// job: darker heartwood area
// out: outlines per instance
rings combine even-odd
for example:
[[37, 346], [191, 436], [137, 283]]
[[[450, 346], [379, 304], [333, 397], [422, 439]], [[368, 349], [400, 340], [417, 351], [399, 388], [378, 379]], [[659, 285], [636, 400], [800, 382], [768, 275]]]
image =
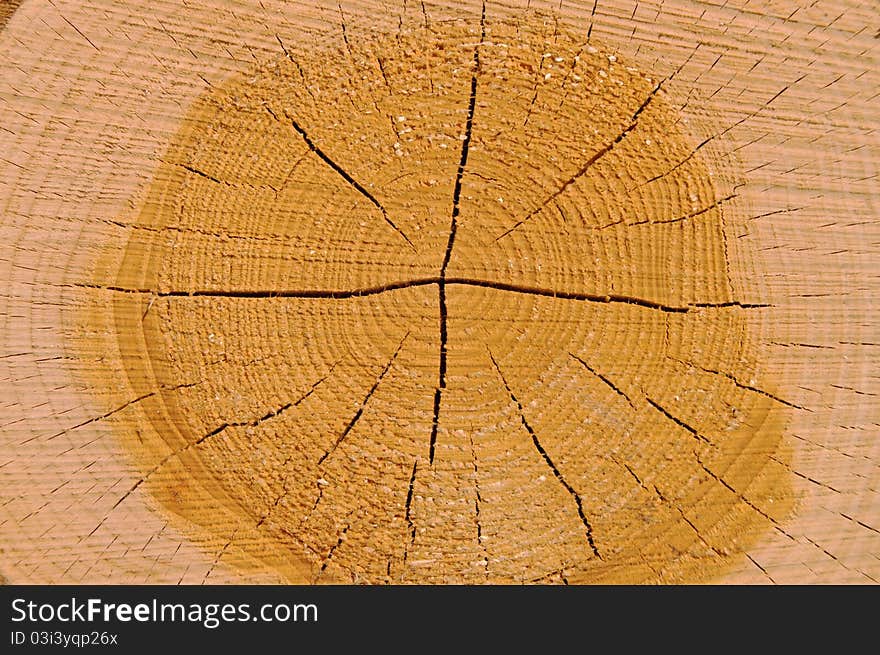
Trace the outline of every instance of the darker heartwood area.
[[[434, 286], [437, 292], [439, 339], [438, 364], [427, 463], [432, 468], [434, 464], [444, 393], [447, 387], [448, 331], [447, 295], [451, 287], [466, 286], [541, 297], [596, 303], [622, 303], [667, 313], [685, 313], [706, 308], [749, 308], [770, 306], [736, 301], [716, 302], [697, 302], [675, 305], [627, 295], [568, 291], [489, 280], [448, 275], [449, 266], [453, 256], [458, 226], [463, 179], [467, 166], [476, 109], [480, 68], [480, 51], [486, 36], [484, 4], [480, 22], [480, 40], [474, 47], [470, 89], [460, 156], [454, 183], [449, 228], [443, 260], [437, 275], [354, 289], [280, 289], [218, 290], [203, 289], [163, 291], [83, 284], [78, 286], [167, 298], [184, 297], [215, 297], [253, 299], [289, 298], [340, 299], [364, 297], [410, 288]], [[587, 544], [593, 556], [602, 560], [602, 555], [595, 542], [592, 527], [582, 498], [565, 477], [543, 445], [528, 419], [522, 403], [515, 394], [494, 354], [489, 350], [488, 355], [538, 454], [571, 499], [583, 528]], [[313, 154], [338, 175], [380, 213], [386, 225], [395, 231], [411, 250], [417, 250], [409, 237], [391, 218], [382, 203], [325, 151], [300, 123], [285, 113], [283, 118], [266, 107], [274, 120], [288, 123]], [[625, 128], [614, 138], [585, 161], [576, 172], [538, 206], [495, 240], [503, 239], [537, 214], [588, 172], [593, 165], [628, 137], [637, 126], [640, 116], [661, 90], [662, 80], [652, 90], [632, 115]], [[346, 438], [362, 415], [363, 411], [403, 347], [407, 334], [369, 391], [356, 413], [330, 449], [317, 462], [320, 467]], [[416, 536], [411, 505], [420, 462], [417, 458], [413, 463], [405, 505], [405, 518], [409, 528], [411, 548]], [[588, 370], [632, 404], [631, 400], [611, 381], [582, 360], [576, 358]], [[215, 436], [234, 424], [225, 423], [198, 440], [195, 445]], [[268, 414], [257, 421], [267, 420], [298, 404], [305, 397]], [[673, 421], [679, 421], [648, 399], [652, 406]], [[196, 169], [185, 166], [190, 172], [220, 182]], [[684, 220], [705, 212], [708, 208], [675, 220]], [[683, 425], [695, 437], [702, 438], [693, 428]], [[152, 473], [155, 469], [138, 481], [132, 491]], [[314, 385], [307, 395], [325, 380], [326, 376]], [[476, 511], [480, 511], [478, 497]]]

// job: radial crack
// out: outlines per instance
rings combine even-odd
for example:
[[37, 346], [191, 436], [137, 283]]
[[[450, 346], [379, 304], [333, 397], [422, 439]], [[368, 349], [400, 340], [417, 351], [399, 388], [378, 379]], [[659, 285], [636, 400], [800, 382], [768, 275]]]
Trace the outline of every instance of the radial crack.
[[672, 219], [655, 221], [645, 220], [627, 224], [628, 226], [632, 226], [648, 224], [652, 225], [669, 224], [686, 221], [697, 217], [719, 207], [724, 203], [736, 198], [737, 194], [733, 193], [719, 199], [707, 206], [689, 213]]
[[209, 290], [205, 289], [160, 291], [149, 289], [79, 283], [66, 284], [54, 286], [95, 289], [124, 293], [150, 295], [161, 297], [210, 297], [256, 299], [291, 298], [314, 299], [346, 299], [376, 295], [391, 291], [433, 285], [459, 285], [486, 288], [545, 297], [601, 303], [624, 303], [671, 313], [687, 313], [693, 309], [739, 308], [743, 309], [770, 308], [776, 305], [760, 303], [746, 303], [739, 301], [709, 302], [694, 302], [681, 305], [672, 305], [644, 298], [619, 294], [607, 294], [567, 291], [464, 277], [437, 277], [399, 281], [377, 286], [346, 290], [322, 290], [318, 289], [284, 290], [251, 289], [247, 290]]
[[330, 548], [322, 564], [317, 577], [324, 573], [329, 565], [333, 556], [343, 543], [346, 535], [352, 524], [347, 524], [341, 532], [336, 543], [332, 546]]
[[[255, 527], [259, 528], [268, 520], [272, 513], [290, 492], [287, 486], [287, 478], [285, 478], [281, 492], [269, 506], [268, 510], [265, 513], [258, 521]], [[339, 362], [338, 360], [331, 367], [325, 376], [312, 385], [310, 389], [299, 399], [293, 405], [298, 405], [311, 395], [317, 388], [322, 383], [332, 374]], [[319, 491], [318, 496], [310, 512], [300, 523], [300, 527], [304, 524], [316, 509], [322, 498], [326, 481], [320, 479], [317, 483]], [[294, 457], [294, 453], [292, 451], [285, 459], [278, 468], [283, 471]]]
[[635, 410], [635, 406], [629, 396], [616, 386], [612, 381], [589, 365], [588, 363], [573, 353], [569, 353], [570, 356], [577, 361], [592, 374], [608, 386], [617, 394], [624, 398], [631, 407]]
[[709, 308], [736, 307], [747, 308], [766, 307], [770, 305], [741, 303], [736, 301], [718, 303], [708, 302], [693, 303], [685, 305], [671, 305], [648, 299], [618, 294], [600, 294], [581, 292], [572, 292], [471, 278], [455, 277], [440, 277], [393, 283], [377, 287], [348, 291], [298, 291], [214, 293], [210, 292], [168, 292], [158, 295], [218, 295], [244, 297], [292, 297], [315, 298], [345, 298], [372, 295], [386, 291], [433, 284], [444, 285], [461, 285], [487, 288], [518, 293], [557, 298], [606, 303], [625, 303], [672, 313], [687, 313], [691, 307]]
[[736, 496], [740, 500], [758, 514], [767, 520], [783, 534], [793, 540], [793, 537], [781, 528], [779, 522], [756, 505], [742, 493], [738, 491], [727, 482], [722, 476], [717, 474], [706, 466], [698, 453], [693, 452], [696, 460], [704, 472]]
[[[345, 290], [330, 290], [314, 289], [292, 290], [267, 290], [263, 289], [216, 291], [211, 290], [171, 291], [158, 292], [154, 295], [161, 297], [185, 297], [190, 296], [240, 298], [252, 298], [256, 299], [265, 298], [344, 299], [376, 295], [391, 291], [431, 285], [439, 283], [440, 277], [431, 277], [395, 282], [369, 287]], [[133, 289], [128, 292], [151, 292]], [[123, 290], [118, 288], [113, 288], [109, 290]]]
[[480, 24], [481, 28], [480, 42], [475, 46], [473, 56], [473, 67], [466, 122], [459, 163], [454, 184], [450, 227], [445, 251], [438, 279], [439, 340], [438, 384], [434, 392], [432, 426], [429, 444], [429, 463], [433, 465], [436, 449], [436, 444], [439, 426], [439, 417], [443, 391], [446, 387], [447, 355], [447, 318], [446, 289], [447, 271], [453, 251], [457, 229], [463, 176], [467, 165], [474, 118], [480, 61], [479, 57], [480, 49], [485, 39], [485, 25], [486, 7], [483, 1]]
[[466, 122], [459, 163], [454, 184], [450, 228], [444, 258], [441, 266], [440, 275], [441, 280], [445, 279], [448, 266], [452, 255], [457, 229], [457, 221], [460, 211], [460, 200], [463, 176], [467, 165], [475, 112], [478, 81], [478, 76], [480, 69], [480, 49], [485, 39], [485, 25], [486, 7], [483, 1], [480, 25], [481, 29], [481, 35], [479, 43], [475, 46], [473, 56], [473, 68], [468, 105]]
[[[462, 285], [487, 288], [518, 293], [562, 299], [567, 299], [603, 303], [625, 303], [672, 313], [687, 313], [692, 305], [670, 305], [647, 299], [617, 294], [599, 294], [580, 292], [571, 292], [492, 281], [467, 278], [447, 278], [445, 281], [447, 285]], [[715, 306], [710, 303], [706, 303], [699, 306]]]
[[317, 464], [320, 465], [330, 456], [349, 434], [362, 415], [367, 405], [375, 392], [391, 368], [411, 332], [407, 332], [388, 362], [383, 369], [368, 392], [357, 411], [333, 445], [318, 460]]
[[[198, 445], [232, 427], [245, 427], [243, 426], [256, 427], [266, 421], [276, 417], [280, 415], [300, 402], [310, 395], [314, 389], [314, 385], [305, 396], [295, 402], [289, 402], [275, 409], [271, 410], [262, 416], [248, 421], [232, 422], [225, 422], [216, 428], [207, 433], [197, 440], [191, 445]], [[322, 379], [315, 386], [324, 380]]]
[[408, 557], [409, 551], [414, 545], [416, 534], [416, 528], [412, 518], [412, 503], [417, 472], [418, 459], [415, 459], [413, 465], [411, 475], [409, 481], [408, 490], [405, 502], [405, 518], [409, 531], [409, 536], [408, 543], [404, 546], [403, 563], [405, 567]]
[[[454, 184], [452, 214], [448, 238], [440, 275], [444, 277], [450, 261], [457, 230], [457, 220], [460, 213], [460, 199], [462, 187], [462, 181], [469, 154], [469, 147], [471, 139], [477, 88], [477, 76], [476, 71], [472, 76], [466, 127], [461, 152], [460, 160]], [[478, 49], [474, 54], [475, 66], [479, 66]]]
[[[107, 418], [123, 410], [132, 405], [155, 395], [158, 392], [154, 391], [135, 398], [97, 417], [92, 418], [60, 431], [48, 437], [47, 440], [52, 440], [69, 432], [93, 423]], [[27, 439], [20, 443], [23, 445], [40, 437], [37, 435]]]
[[[318, 386], [330, 377], [338, 362], [335, 362], [324, 376], [313, 384], [301, 397], [291, 403], [286, 404], [275, 410], [271, 410], [266, 414], [259, 418], [249, 421], [234, 423], [225, 423], [193, 442], [189, 442], [182, 447], [168, 454], [151, 469], [134, 483], [130, 489], [114, 504], [113, 509], [120, 505], [123, 501], [172, 459], [177, 457], [230, 427], [251, 425], [256, 426], [262, 422], [275, 417], [288, 410], [299, 405], [315, 392]], [[282, 469], [289, 461], [289, 457], [282, 466]]]
[[[326, 164], [347, 182], [351, 186], [379, 210], [385, 222], [404, 239], [412, 250], [418, 252], [409, 238], [390, 218], [385, 208], [375, 197], [372, 193], [356, 180], [344, 169], [324, 152], [311, 138], [295, 119], [288, 115], [288, 119], [295, 130], [302, 138], [308, 147]], [[276, 115], [270, 111], [273, 116]]]
[[179, 164], [180, 167], [194, 174], [218, 184], [232, 186], [227, 183], [201, 170], [186, 164]]
[[516, 230], [540, 212], [561, 195], [573, 184], [587, 173], [594, 164], [611, 151], [637, 127], [639, 117], [658, 93], [665, 80], [661, 80], [633, 114], [627, 127], [612, 141], [598, 151], [587, 160], [576, 173], [569, 178], [553, 193], [537, 207], [496, 238], [496, 243]]
[[446, 289], [445, 283], [442, 279], [438, 285], [439, 291], [439, 327], [440, 331], [439, 340], [438, 385], [435, 389], [433, 403], [432, 427], [429, 444], [429, 463], [433, 464], [435, 455], [436, 443], [439, 425], [439, 417], [442, 399], [442, 393], [446, 386], [447, 360], [448, 349], [447, 344], [448, 333], [447, 322]]
[[668, 170], [645, 181], [637, 185], [635, 188], [640, 188], [669, 175], [678, 169], [693, 158], [699, 150], [712, 141], [725, 135], [730, 131], [754, 117], [773, 102], [790, 88], [806, 77], [806, 73], [795, 81], [783, 88], [778, 92], [769, 100], [754, 111], [731, 124], [727, 127], [702, 141], [685, 157]]
[[216, 568], [222, 558], [235, 540], [238, 532], [238, 527], [232, 533], [226, 542], [217, 552], [210, 567], [203, 577], [203, 584], [205, 583]]
[[208, 439], [231, 427], [256, 427], [266, 421], [277, 417], [292, 408], [296, 407], [314, 393], [318, 386], [326, 380], [332, 373], [338, 363], [333, 364], [326, 375], [313, 384], [305, 394], [296, 400], [285, 404], [277, 408], [270, 410], [262, 416], [248, 421], [232, 422], [227, 422], [216, 428], [195, 441], [191, 446], [198, 445], [204, 442]]
[[594, 24], [595, 16], [598, 4], [598, 0], [594, 0], [590, 16], [590, 24], [587, 33], [587, 41], [589, 41], [591, 36]]
[[526, 116], [522, 125], [524, 128], [528, 123], [531, 117], [531, 115], [539, 94], [539, 85], [543, 76], [543, 69], [545, 58], [542, 57], [539, 64], [533, 89], [533, 93], [531, 101], [527, 110]]
[[472, 457], [472, 462], [474, 477], [475, 501], [475, 514], [474, 518], [476, 527], [477, 540], [483, 551], [484, 555], [484, 568], [488, 576], [489, 571], [489, 558], [488, 551], [485, 544], [482, 530], [481, 513], [481, 505], [483, 501], [479, 481], [479, 472], [477, 462], [476, 448], [473, 440], [473, 436], [469, 434], [469, 438]]
[[[128, 401], [117, 407], [99, 416], [91, 418], [73, 426], [64, 429], [48, 437], [47, 440], [52, 440], [58, 437], [85, 426], [105, 419], [118, 413], [130, 406], [140, 402], [155, 395], [160, 392], [164, 392], [175, 391], [179, 389], [197, 386], [200, 382], [179, 384], [173, 387], [161, 386], [158, 390], [147, 393]], [[35, 435], [20, 443], [23, 445], [41, 437], [41, 435]]]
[[814, 478], [807, 475], [792, 467], [774, 455], [770, 455], [769, 459], [775, 462], [786, 469], [794, 475], [815, 485], [829, 490], [835, 493], [839, 494], [843, 493], [840, 490], [828, 484], [819, 481]]
[[736, 387], [762, 395], [786, 406], [806, 411], [812, 411], [805, 407], [783, 399], [762, 389], [741, 382], [733, 375], [724, 371], [707, 368], [696, 364], [690, 361], [677, 358], [670, 355], [666, 355], [668, 358], [690, 367], [712, 374], [724, 377], [732, 382]]
[[653, 400], [649, 396], [645, 395], [645, 398], [648, 403], [672, 422], [681, 427], [699, 441], [703, 442], [710, 445], [715, 445], [708, 438], [704, 436], [697, 430], [680, 419], [674, 416], [658, 403]]
[[777, 583], [764, 567], [760, 564], [748, 553], [744, 553], [747, 558], [759, 569], [761, 570], [764, 575], [768, 578], [773, 585], [776, 585]]
[[585, 529], [586, 539], [593, 554], [599, 559], [603, 559], [595, 544], [592, 526], [586, 515], [581, 497], [567, 481], [540, 442], [535, 432], [525, 417], [523, 406], [511, 389], [491, 351], [489, 351], [489, 356], [511, 400], [515, 404], [519, 411], [522, 424], [530, 436], [536, 449], [559, 482], [573, 499], [576, 505], [579, 517]]
[[769, 303], [747, 303], [739, 301], [725, 301], [723, 302], [698, 302], [690, 303], [689, 306], [695, 308], [710, 308], [714, 309], [721, 308], [731, 308], [735, 307], [743, 309], [749, 309], [772, 308], [777, 306]]
[[[302, 81], [302, 85], [315, 103], [318, 102], [306, 78], [304, 70], [298, 61], [287, 48], [279, 35], [276, 32], [275, 37], [288, 60], [295, 66]], [[278, 121], [278, 116], [267, 107], [271, 115]]]

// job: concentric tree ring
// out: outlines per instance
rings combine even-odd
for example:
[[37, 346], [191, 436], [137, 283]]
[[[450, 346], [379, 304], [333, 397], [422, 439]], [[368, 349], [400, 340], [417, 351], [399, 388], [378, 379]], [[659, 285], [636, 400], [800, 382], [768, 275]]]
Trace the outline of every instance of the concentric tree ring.
[[131, 233], [115, 290], [116, 330], [128, 379], [154, 428], [131, 442], [146, 486], [162, 504], [243, 566], [274, 567], [292, 580], [385, 582], [626, 581], [697, 579], [717, 571], [786, 512], [786, 464], [780, 454], [779, 398], [757, 378], [754, 342], [743, 315], [762, 308], [734, 297], [731, 275], [747, 275], [726, 253], [726, 222], [736, 221], [736, 191], [719, 189], [707, 151], [693, 142], [665, 95], [663, 82], [558, 29], [552, 20], [533, 15], [516, 22], [445, 23], [304, 57], [282, 44], [285, 56], [209, 92], [194, 105], [163, 163]]

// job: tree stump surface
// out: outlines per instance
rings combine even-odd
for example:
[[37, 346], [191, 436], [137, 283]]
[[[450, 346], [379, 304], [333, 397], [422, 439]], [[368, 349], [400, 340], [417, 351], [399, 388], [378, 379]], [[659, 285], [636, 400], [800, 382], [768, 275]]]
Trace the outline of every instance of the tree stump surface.
[[877, 186], [880, 40], [872, 10], [831, 0], [795, 10], [786, 3], [623, 2], [605, 3], [235, 2], [26, 2], [1, 4], [0, 267], [7, 290], [0, 300], [1, 433], [0, 573], [10, 582], [73, 583], [327, 582], [332, 583], [589, 583], [594, 582], [871, 583], [880, 579], [878, 469]]

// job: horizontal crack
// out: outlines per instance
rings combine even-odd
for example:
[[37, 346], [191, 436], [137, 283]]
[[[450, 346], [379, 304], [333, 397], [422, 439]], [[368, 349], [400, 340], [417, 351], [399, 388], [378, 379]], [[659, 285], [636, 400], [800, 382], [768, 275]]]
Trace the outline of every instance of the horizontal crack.
[[289, 298], [318, 299], [345, 299], [375, 295], [390, 291], [426, 286], [436, 284], [470, 286], [544, 297], [602, 303], [618, 303], [629, 304], [670, 313], [685, 313], [698, 308], [740, 308], [744, 309], [771, 308], [776, 305], [761, 303], [747, 303], [739, 301], [707, 302], [694, 302], [681, 305], [673, 305], [638, 297], [619, 294], [608, 294], [566, 291], [496, 281], [462, 277], [445, 277], [436, 276], [395, 282], [363, 288], [346, 290], [328, 290], [314, 289], [292, 290], [279, 289], [273, 290], [262, 289], [238, 290], [209, 290], [205, 289], [160, 291], [144, 288], [128, 288], [119, 286], [76, 283], [61, 286], [104, 290], [125, 293], [151, 295], [159, 297], [210, 297], [256, 299]]
[[[666, 304], [646, 299], [616, 294], [599, 294], [561, 291], [537, 287], [519, 285], [493, 281], [451, 277], [446, 279], [446, 285], [462, 285], [486, 288], [538, 296], [603, 303], [625, 303], [673, 313], [687, 313], [691, 305], [678, 306]], [[702, 306], [714, 306], [709, 302]]]
[[188, 296], [205, 297], [256, 298], [265, 298], [344, 299], [375, 295], [390, 291], [438, 284], [440, 279], [435, 277], [410, 280], [407, 280], [369, 287], [349, 290], [322, 290], [318, 289], [290, 290], [238, 290], [220, 291], [204, 290], [159, 292], [154, 295], [161, 297], [184, 297]]

